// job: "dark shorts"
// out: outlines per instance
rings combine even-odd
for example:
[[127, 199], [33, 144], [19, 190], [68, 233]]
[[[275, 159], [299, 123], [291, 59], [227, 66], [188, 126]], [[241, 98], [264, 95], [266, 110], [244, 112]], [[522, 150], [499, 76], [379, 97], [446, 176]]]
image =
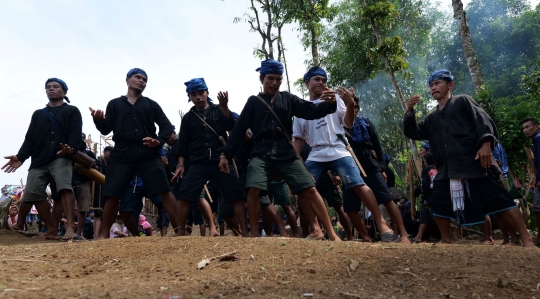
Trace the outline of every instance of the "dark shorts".
[[[462, 226], [466, 226], [484, 223], [486, 215], [497, 213], [517, 207], [508, 192], [499, 179], [492, 171], [488, 169], [488, 176], [481, 178], [468, 180], [469, 186], [470, 196], [466, 196], [464, 202], [464, 216], [459, 221]], [[448, 218], [458, 220], [453, 208], [450, 192], [450, 185], [449, 180], [436, 180], [434, 184], [431, 199], [431, 206], [434, 217]]]
[[218, 217], [226, 218], [230, 218], [235, 216], [233, 203], [231, 202], [226, 202], [222, 200], [219, 202], [218, 213]]
[[198, 203], [192, 202], [190, 202], [190, 212], [188, 216], [187, 223], [187, 224], [191, 226], [194, 225], [199, 225], [204, 224], [204, 221], [201, 213], [197, 204]]
[[317, 182], [317, 187], [316, 185], [317, 190], [321, 196], [325, 199], [329, 207], [331, 207], [335, 209], [343, 207], [343, 199], [342, 197], [334, 185], [332, 181], [328, 175], [322, 175]]
[[314, 181], [310, 174], [300, 160], [295, 158], [287, 161], [278, 161], [260, 157], [256, 157], [249, 162], [245, 187], [248, 188], [256, 188], [261, 190], [261, 195], [266, 195], [269, 187], [269, 184], [274, 174], [280, 174], [283, 178], [291, 190], [293, 194], [297, 194], [315, 185]]
[[143, 198], [145, 195], [145, 188], [137, 187], [138, 188], [130, 187], [123, 189], [125, 190], [123, 197], [122, 195], [119, 207], [119, 212], [130, 212], [134, 214], [138, 214], [142, 211], [143, 205]]
[[217, 161], [207, 161], [209, 162], [191, 164], [186, 174], [184, 176], [179, 191], [178, 199], [186, 200], [185, 199], [195, 202], [200, 198], [200, 195], [204, 185], [209, 179], [214, 179], [221, 189], [223, 197], [222, 196], [223, 201], [231, 202], [237, 200], [243, 200], [245, 193], [235, 172], [232, 170], [230, 174], [224, 173], [219, 170]]
[[[366, 177], [362, 177], [367, 186], [371, 189], [375, 196], [378, 205], [384, 204], [388, 202], [392, 201], [392, 197], [384, 179], [381, 172], [370, 174]], [[353, 211], [360, 211], [361, 207], [361, 202], [359, 197], [353, 190], [349, 189], [349, 190], [344, 191], [343, 198], [344, 196], [344, 209], [346, 212]]]
[[162, 192], [166, 192], [170, 190], [167, 175], [161, 159], [148, 159], [132, 162], [111, 162], [107, 165], [105, 183], [103, 194], [106, 198], [111, 196], [120, 198], [125, 195], [126, 189], [135, 172], [139, 174], [145, 185], [147, 194], [150, 195], [154, 195]]
[[289, 194], [289, 190], [287, 186], [284, 181], [271, 181], [269, 185], [268, 196], [271, 201], [276, 205], [282, 206], [283, 205], [290, 205], [291, 203], [290, 197]]
[[431, 211], [428, 209], [426, 204], [422, 204], [420, 211], [420, 215], [419, 220], [420, 224], [433, 224], [434, 222], [433, 216]]

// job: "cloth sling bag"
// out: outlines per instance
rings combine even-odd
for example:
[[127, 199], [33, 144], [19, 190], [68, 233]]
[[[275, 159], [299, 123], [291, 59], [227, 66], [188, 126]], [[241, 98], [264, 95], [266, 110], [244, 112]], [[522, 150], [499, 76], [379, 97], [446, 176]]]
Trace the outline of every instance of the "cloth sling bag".
[[[224, 146], [225, 144], [226, 146], [226, 142], [223, 137], [216, 132], [198, 113], [194, 112], [193, 113], [213, 132], [213, 133], [217, 136]], [[234, 159], [233, 157], [232, 161], [234, 169], [238, 176], [239, 176], [239, 172], [238, 172], [236, 164]], [[231, 116], [232, 118], [232, 115]]]
[[278, 121], [281, 126], [281, 132], [285, 137], [295, 153], [296, 157], [301, 161], [308, 174], [309, 174], [315, 184], [317, 182], [316, 181], [309, 170], [310, 169], [306, 166], [304, 161], [299, 154], [294, 149], [293, 142], [291, 137], [286, 131], [285, 127], [269, 103], [264, 100], [263, 98], [258, 95], [256, 97], [264, 104]]

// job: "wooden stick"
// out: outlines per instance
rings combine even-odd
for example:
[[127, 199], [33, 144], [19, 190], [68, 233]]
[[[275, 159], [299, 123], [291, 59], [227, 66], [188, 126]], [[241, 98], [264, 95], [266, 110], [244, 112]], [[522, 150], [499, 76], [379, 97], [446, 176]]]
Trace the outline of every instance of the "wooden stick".
[[209, 200], [212, 204], [213, 202], [213, 201], [210, 193], [207, 187], [207, 184], [206, 184], [203, 186], [204, 190], [208, 196], [209, 198]]

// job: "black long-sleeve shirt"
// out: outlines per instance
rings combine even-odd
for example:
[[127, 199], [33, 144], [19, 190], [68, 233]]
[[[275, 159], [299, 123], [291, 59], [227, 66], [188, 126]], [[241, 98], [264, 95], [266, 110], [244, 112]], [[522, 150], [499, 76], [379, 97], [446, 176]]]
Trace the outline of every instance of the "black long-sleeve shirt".
[[435, 111], [431, 112], [424, 120], [417, 123], [414, 113], [404, 115], [404, 135], [414, 140], [429, 140], [432, 152], [438, 172], [434, 180], [455, 178], [466, 179], [480, 178], [487, 176], [487, 169], [482, 167], [479, 159], [475, 159], [476, 154], [483, 142], [490, 141], [492, 151], [498, 136], [495, 124], [483, 109], [469, 95], [457, 95], [448, 100], [442, 110], [437, 106]]
[[[280, 123], [266, 106], [255, 96], [250, 96], [232, 133], [227, 144], [223, 148], [223, 152], [229, 159], [233, 157], [244, 136], [247, 129], [251, 129], [253, 136], [254, 147], [251, 153], [250, 157], [267, 157], [274, 160], [289, 160], [295, 158], [296, 154], [293, 148], [283, 134], [279, 131], [281, 127]], [[259, 92], [259, 96], [269, 103], [285, 127], [284, 129], [292, 136], [292, 130], [293, 116], [309, 120], [318, 119], [336, 111], [336, 103], [322, 103], [316, 104], [302, 99], [287, 92], [278, 92], [272, 103], [270, 96]]]
[[[131, 104], [125, 95], [110, 101], [107, 106], [105, 115], [106, 121], [98, 121], [94, 119], [95, 126], [103, 135], [107, 135], [113, 131], [113, 140], [115, 144], [110, 156], [110, 162], [116, 161], [121, 162], [132, 162], [142, 159], [161, 159], [159, 151], [163, 145], [170, 137], [173, 132], [172, 125], [157, 102], [142, 96], [138, 98], [135, 104]], [[159, 141], [161, 145], [153, 147], [143, 146], [143, 138], [150, 137]], [[155, 124], [159, 125], [159, 132], [156, 136], [156, 129]]]
[[219, 158], [223, 144], [218, 137], [195, 113], [202, 117], [226, 142], [227, 138], [227, 131], [233, 130], [235, 123], [234, 119], [231, 114], [227, 119], [218, 105], [208, 102], [209, 106], [204, 111], [197, 111], [193, 106], [188, 113], [183, 116], [180, 127], [178, 156], [184, 157], [190, 163], [207, 160], [219, 160]]
[[81, 146], [82, 140], [82, 118], [79, 109], [76, 107], [65, 103], [60, 106], [54, 107], [46, 107], [47, 111], [55, 118], [62, 127], [65, 133], [62, 136], [55, 125], [51, 121], [43, 112], [41, 108], [33, 113], [30, 124], [23, 143], [17, 155], [18, 159], [23, 162], [31, 156], [31, 163], [29, 169], [45, 165], [57, 158], [66, 158], [71, 159], [71, 155], [59, 155], [55, 154], [60, 150], [60, 143], [67, 144], [76, 151]]
[[[370, 120], [366, 118], [366, 120], [369, 125], [368, 131], [370, 138], [370, 140], [366, 142], [360, 143], [355, 142], [348, 134], [346, 134], [348, 140], [356, 156], [363, 168], [367, 175], [376, 173], [384, 171], [384, 156], [382, 147], [380, 143], [379, 137], [376, 129], [374, 125]], [[348, 128], [344, 127], [348, 133], [352, 134], [352, 130]]]

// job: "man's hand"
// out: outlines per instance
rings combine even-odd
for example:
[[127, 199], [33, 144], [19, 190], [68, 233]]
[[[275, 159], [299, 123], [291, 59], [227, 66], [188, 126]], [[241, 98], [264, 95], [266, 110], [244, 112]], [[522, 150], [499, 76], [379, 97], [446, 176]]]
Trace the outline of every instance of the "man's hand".
[[491, 142], [487, 141], [483, 143], [481, 147], [478, 151], [476, 155], [475, 160], [480, 158], [481, 165], [482, 167], [487, 168], [491, 166], [493, 162], [493, 158], [491, 148]]
[[172, 182], [177, 178], [183, 178], [184, 173], [185, 171], [185, 167], [181, 165], [178, 165], [176, 168], [175, 172], [173, 176], [170, 181], [171, 182]]
[[144, 146], [153, 147], [151, 148], [156, 147], [160, 145], [160, 142], [157, 140], [150, 137], [147, 137], [143, 138], [143, 144]]
[[4, 172], [8, 173], [12, 173], [16, 171], [23, 163], [14, 155], [9, 156], [4, 157], [5, 159], [9, 159], [9, 161], [0, 169], [4, 170]]
[[350, 104], [354, 105], [354, 97], [355, 93], [353, 88], [351, 86], [350, 90], [348, 90], [344, 87], [342, 86], [338, 88], [338, 94], [347, 106]]
[[415, 95], [408, 99], [407, 113], [408, 112], [409, 113], [413, 112], [414, 108], [415, 105], [419, 103], [421, 99], [420, 95]]
[[168, 167], [168, 158], [163, 156], [161, 157], [163, 165], [166, 167]]
[[73, 154], [73, 148], [66, 144], [60, 143], [60, 148], [61, 148], [57, 153], [57, 155], [65, 154], [69, 155]]
[[336, 92], [326, 87], [321, 96], [320, 99], [327, 103], [335, 103], [336, 99]]
[[226, 173], [230, 173], [230, 170], [228, 161], [226, 157], [220, 157], [219, 168], [221, 172]]
[[89, 107], [89, 109], [93, 118], [98, 121], [105, 121], [105, 114], [103, 110], [95, 110], [91, 107]]
[[385, 182], [386, 182], [386, 184], [388, 179], [386, 174], [385, 171], [383, 171], [381, 172]]
[[219, 104], [221, 107], [229, 105], [228, 104], [228, 100], [229, 102], [228, 95], [228, 91], [222, 92], [223, 91], [219, 91], [217, 96], [219, 103]]

